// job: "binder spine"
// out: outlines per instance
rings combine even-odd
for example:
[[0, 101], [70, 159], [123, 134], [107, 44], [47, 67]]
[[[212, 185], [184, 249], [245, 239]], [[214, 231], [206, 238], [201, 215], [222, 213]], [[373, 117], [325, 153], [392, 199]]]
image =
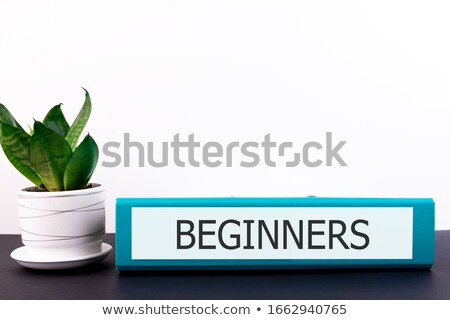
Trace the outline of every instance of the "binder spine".
[[[118, 198], [116, 204], [116, 270], [189, 270], [264, 269], [312, 269], [335, 268], [431, 268], [434, 262], [435, 206], [433, 200], [428, 198], [322, 198], [309, 197], [305, 198]], [[319, 212], [325, 212], [333, 222], [353, 212], [363, 212], [367, 216], [372, 215], [383, 223], [374, 224], [373, 229], [380, 234], [390, 235], [390, 243], [384, 243], [385, 253], [381, 244], [379, 250], [367, 255], [352, 249], [363, 248], [364, 242], [363, 223], [353, 229], [355, 242], [352, 246], [338, 237], [343, 226], [349, 232], [353, 225], [336, 222], [331, 227], [328, 220], [319, 226], [323, 228], [335, 228], [334, 238], [330, 240], [342, 249], [342, 253], [338, 254], [328, 248], [317, 253], [312, 250], [299, 250], [299, 255], [289, 258], [286, 246], [277, 243], [280, 253], [274, 250], [260, 258], [247, 249], [246, 257], [238, 253], [244, 245], [240, 243], [241, 247], [228, 250], [222, 250], [215, 256], [214, 250], [193, 251], [189, 257], [189, 252], [196, 249], [184, 250], [177, 250], [172, 247], [173, 254], [161, 248], [160, 253], [152, 251], [151, 244], [147, 249], [145, 239], [138, 245], [140, 234], [149, 239], [158, 240], [149, 236], [145, 226], [155, 233], [160, 233], [158, 223], [164, 225], [163, 220], [168, 219], [173, 212], [179, 212], [178, 217], [183, 218], [183, 212], [198, 213], [205, 212], [209, 224], [202, 226], [209, 242], [226, 219], [230, 213], [230, 229], [239, 222], [242, 230], [246, 230], [238, 215], [232, 213], [237, 210], [241, 216], [253, 214], [256, 220], [261, 213], [261, 220], [268, 216], [265, 212], [280, 217], [279, 229], [289, 233], [289, 245], [300, 245], [295, 243], [297, 231], [291, 224], [282, 230], [281, 223], [298, 214], [299, 218], [320, 216]], [[194, 223], [179, 224], [179, 248], [187, 248], [190, 238], [198, 237], [198, 230], [192, 231], [192, 236], [188, 234], [189, 228], [194, 228]], [[408, 217], [408, 209], [411, 214], [410, 224], [402, 225], [397, 213]], [[262, 223], [261, 231], [270, 242], [270, 225]], [[303, 227], [306, 232], [311, 232], [307, 228], [309, 220], [305, 218]], [[321, 239], [318, 229], [312, 233], [316, 239]], [[345, 252], [355, 252], [355, 258], [350, 256]], [[163, 240], [157, 246], [161, 247], [167, 245]], [[395, 252], [405, 252], [397, 258]], [[215, 232], [204, 230], [215, 227]], [[249, 240], [242, 235], [241, 241]], [[309, 238], [305, 232], [302, 238]], [[198, 248], [198, 238], [195, 244]], [[229, 243], [224, 246], [232, 247]], [[400, 221], [394, 225], [393, 221]], [[398, 241], [395, 237], [398, 232]]]

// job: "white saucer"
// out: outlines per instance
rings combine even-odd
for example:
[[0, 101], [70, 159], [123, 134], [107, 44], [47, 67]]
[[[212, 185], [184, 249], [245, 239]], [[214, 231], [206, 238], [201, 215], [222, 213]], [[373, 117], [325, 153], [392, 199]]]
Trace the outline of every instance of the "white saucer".
[[77, 257], [72, 258], [60, 259], [47, 259], [43, 258], [38, 261], [34, 259], [30, 259], [27, 257], [25, 245], [16, 249], [11, 253], [11, 257], [15, 260], [21, 265], [25, 267], [34, 269], [51, 270], [66, 269], [75, 268], [87, 265], [93, 263], [101, 261], [112, 251], [112, 246], [103, 242], [99, 253]]

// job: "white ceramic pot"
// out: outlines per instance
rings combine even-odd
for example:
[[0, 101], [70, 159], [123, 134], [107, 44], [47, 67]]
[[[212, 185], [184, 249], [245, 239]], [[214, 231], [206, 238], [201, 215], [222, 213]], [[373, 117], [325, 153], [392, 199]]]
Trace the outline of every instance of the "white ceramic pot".
[[18, 192], [18, 201], [20, 220], [20, 225], [22, 233], [22, 241], [26, 248], [26, 254], [31, 259], [45, 257], [49, 259], [67, 259], [94, 254], [101, 252], [101, 246], [105, 231], [105, 189], [100, 185], [94, 185], [94, 187], [80, 190], [57, 192], [40, 192], [23, 190]]

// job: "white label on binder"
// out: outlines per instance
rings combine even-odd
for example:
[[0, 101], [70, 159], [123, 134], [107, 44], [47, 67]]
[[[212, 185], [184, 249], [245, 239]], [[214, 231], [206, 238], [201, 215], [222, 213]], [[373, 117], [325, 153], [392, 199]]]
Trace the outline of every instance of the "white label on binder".
[[233, 207], [142, 207], [132, 209], [132, 260], [151, 259], [187, 260], [210, 259], [329, 259], [412, 259], [413, 225], [413, 209], [408, 207]]

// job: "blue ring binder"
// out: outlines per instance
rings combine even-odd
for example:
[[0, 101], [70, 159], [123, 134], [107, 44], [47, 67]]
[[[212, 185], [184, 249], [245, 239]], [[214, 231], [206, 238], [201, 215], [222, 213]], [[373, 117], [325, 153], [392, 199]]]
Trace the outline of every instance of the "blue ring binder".
[[[433, 200], [429, 198], [329, 198], [308, 197], [304, 198], [118, 198], [116, 204], [116, 264], [117, 270], [162, 270], [243, 269], [301, 269], [324, 268], [431, 268], [434, 260], [434, 238], [435, 208]], [[154, 209], [163, 208], [200, 208], [204, 209], [213, 208], [231, 208], [231, 210], [241, 208], [370, 208], [379, 209], [388, 208], [412, 208], [412, 254], [410, 259], [384, 258], [379, 259], [369, 258], [327, 258], [326, 255], [330, 252], [325, 250], [321, 258], [303, 258], [300, 254], [298, 259], [221, 259], [211, 259], [197, 258], [193, 259], [177, 258], [165, 259], [151, 258], [134, 258], [132, 253], [133, 243], [132, 212], [134, 208], [150, 208]], [[210, 209], [212, 213], [208, 217], [214, 220], [214, 210]], [[152, 224], [158, 224], [158, 220], [153, 220]], [[183, 217], [183, 210], [180, 210], [180, 216]], [[389, 218], [385, 224], [389, 226]], [[329, 218], [333, 218], [331, 212]], [[386, 230], [378, 230], [382, 233]], [[377, 215], [375, 210], [373, 215]]]

